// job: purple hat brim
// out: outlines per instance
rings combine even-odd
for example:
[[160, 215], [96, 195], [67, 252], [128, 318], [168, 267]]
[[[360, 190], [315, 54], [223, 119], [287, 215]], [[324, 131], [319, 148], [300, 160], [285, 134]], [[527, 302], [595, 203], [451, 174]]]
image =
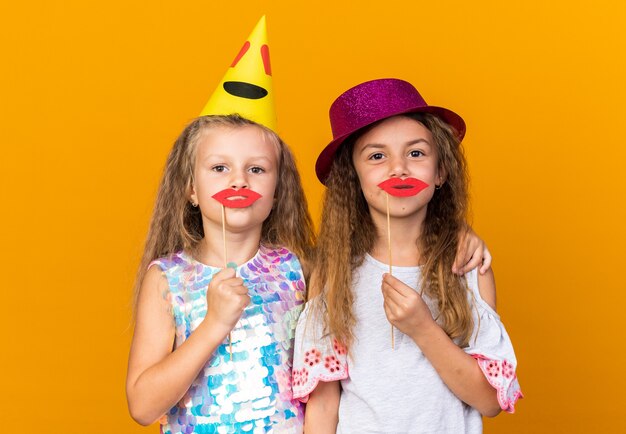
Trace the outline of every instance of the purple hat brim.
[[344, 141], [353, 134], [366, 128], [380, 121], [394, 116], [413, 113], [429, 113], [439, 116], [455, 130], [457, 138], [460, 142], [464, 137], [466, 132], [466, 125], [463, 119], [456, 113], [446, 108], [434, 106], [420, 106], [409, 109], [390, 113], [384, 117], [365, 124], [351, 130], [332, 140], [323, 150], [318, 157], [315, 166], [316, 174], [320, 182], [325, 185], [328, 176], [336, 153], [339, 148]]

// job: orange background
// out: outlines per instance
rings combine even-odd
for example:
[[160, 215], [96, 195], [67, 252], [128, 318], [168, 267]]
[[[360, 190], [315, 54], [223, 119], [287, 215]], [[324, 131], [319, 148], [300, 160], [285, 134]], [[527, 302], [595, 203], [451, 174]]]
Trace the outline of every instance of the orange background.
[[141, 428], [128, 417], [123, 389], [131, 331], [131, 289], [164, 160], [172, 143], [187, 122], [199, 112], [261, 14], [267, 14], [280, 132], [296, 153], [313, 215], [317, 218], [322, 188], [313, 175], [313, 159], [331, 136], [326, 114], [331, 101], [342, 91], [361, 81], [390, 75], [414, 82], [430, 103], [449, 107], [463, 115], [469, 126], [465, 143], [472, 175], [473, 225], [494, 252], [500, 311], [515, 344], [519, 361], [519, 376], [525, 395], [514, 414], [486, 421], [486, 433], [625, 433], [624, 403], [623, 307], [626, 301], [623, 271], [626, 247], [624, 110], [626, 66], [625, 7], [618, 1], [459, 1], [423, 2], [321, 1], [297, 6], [292, 2], [219, 2], [110, 1], [98, 3], [70, 0], [3, 4], [0, 14], [1, 77], [0, 82], [0, 158], [2, 266], [2, 380], [0, 432], [64, 433], [157, 432], [157, 427]]

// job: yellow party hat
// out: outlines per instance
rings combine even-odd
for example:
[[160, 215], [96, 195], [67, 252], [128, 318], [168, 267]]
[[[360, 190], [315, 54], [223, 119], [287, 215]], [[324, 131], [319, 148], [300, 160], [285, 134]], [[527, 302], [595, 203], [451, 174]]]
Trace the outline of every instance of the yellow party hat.
[[276, 131], [277, 124], [276, 119], [268, 42], [265, 15], [259, 21], [239, 52], [206, 105], [200, 115], [224, 115], [236, 113]]

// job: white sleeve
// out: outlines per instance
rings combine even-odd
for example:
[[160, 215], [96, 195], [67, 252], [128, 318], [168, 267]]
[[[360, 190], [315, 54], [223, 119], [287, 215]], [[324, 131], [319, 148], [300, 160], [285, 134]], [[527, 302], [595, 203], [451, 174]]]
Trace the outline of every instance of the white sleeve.
[[478, 364], [488, 381], [497, 391], [498, 400], [502, 409], [510, 413], [514, 413], [514, 406], [518, 399], [523, 397], [516, 374], [517, 362], [512, 343], [504, 326], [501, 321], [500, 316], [481, 298], [478, 286], [477, 270], [475, 269], [466, 274], [467, 281], [475, 301], [473, 306], [474, 314], [474, 331], [468, 345], [464, 350], [477, 360]]
[[347, 350], [332, 337], [323, 335], [323, 326], [321, 320], [312, 317], [311, 301], [308, 302], [299, 318], [296, 330], [293, 369], [293, 397], [303, 402], [307, 402], [309, 395], [315, 388], [320, 381], [327, 382], [341, 380], [348, 377]]

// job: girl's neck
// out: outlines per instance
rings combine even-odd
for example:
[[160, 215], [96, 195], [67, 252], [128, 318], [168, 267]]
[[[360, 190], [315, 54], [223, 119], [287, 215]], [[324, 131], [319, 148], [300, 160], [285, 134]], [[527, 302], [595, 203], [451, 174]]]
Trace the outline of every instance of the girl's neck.
[[227, 263], [233, 263], [240, 265], [250, 260], [257, 253], [260, 243], [261, 227], [253, 233], [247, 231], [240, 233], [226, 232], [226, 258], [224, 255], [224, 242], [222, 228], [207, 228], [205, 224], [205, 235], [199, 245], [195, 255], [200, 262], [215, 267], [224, 268]]
[[420, 265], [421, 259], [418, 244], [418, 240], [421, 233], [422, 221], [417, 222], [413, 219], [405, 218], [391, 219], [391, 243], [389, 243], [388, 236], [388, 229], [386, 216], [378, 216], [372, 215], [373, 222], [377, 230], [377, 236], [372, 249], [370, 255], [379, 261], [384, 263], [389, 264], [389, 251], [391, 248], [391, 261], [392, 265], [401, 266], [413, 266]]

